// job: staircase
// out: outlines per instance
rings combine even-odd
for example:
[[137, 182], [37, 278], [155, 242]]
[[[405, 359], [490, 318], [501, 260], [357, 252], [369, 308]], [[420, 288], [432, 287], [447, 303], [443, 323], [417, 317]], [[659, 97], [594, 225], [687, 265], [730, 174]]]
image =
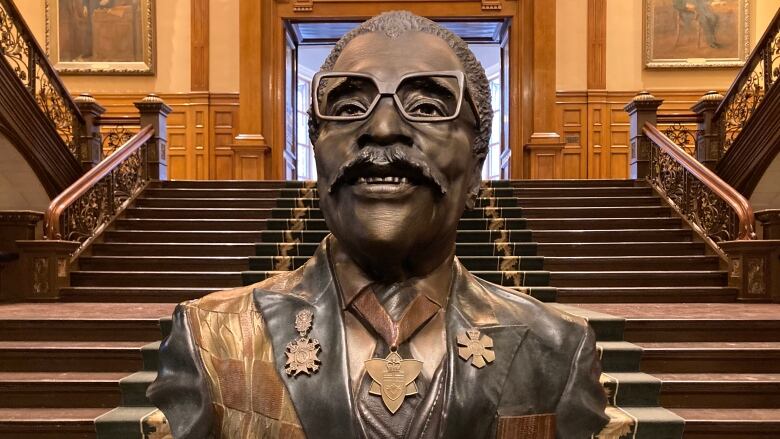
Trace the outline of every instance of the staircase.
[[[729, 288], [718, 257], [707, 254], [706, 248], [645, 183], [627, 180], [496, 181], [485, 185], [477, 209], [466, 213], [460, 224], [456, 251], [464, 265], [477, 275], [585, 317], [596, 330], [604, 373], [602, 380], [610, 395], [613, 437], [680, 438], [685, 420], [684, 438], [776, 438], [780, 422], [780, 305], [735, 303], [736, 290]], [[174, 304], [218, 290], [255, 282], [282, 270], [298, 268], [310, 256], [326, 232], [313, 186], [298, 182], [176, 181], [153, 183], [81, 257], [59, 302], [0, 305], [0, 438], [162, 438], [166, 428], [143, 394], [154, 377], [159, 339], [167, 333]]]

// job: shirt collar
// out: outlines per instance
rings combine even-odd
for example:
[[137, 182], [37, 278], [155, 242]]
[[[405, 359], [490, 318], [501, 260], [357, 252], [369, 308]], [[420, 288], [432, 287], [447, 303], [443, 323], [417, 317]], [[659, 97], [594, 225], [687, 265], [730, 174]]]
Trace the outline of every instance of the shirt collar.
[[[342, 299], [343, 310], [347, 308], [351, 303], [363, 290], [376, 282], [365, 273], [344, 250], [332, 234], [329, 238], [330, 257]], [[420, 294], [424, 295], [442, 308], [446, 306], [448, 299], [453, 276], [454, 256], [449, 256], [440, 265], [426, 276], [408, 279], [404, 282]]]

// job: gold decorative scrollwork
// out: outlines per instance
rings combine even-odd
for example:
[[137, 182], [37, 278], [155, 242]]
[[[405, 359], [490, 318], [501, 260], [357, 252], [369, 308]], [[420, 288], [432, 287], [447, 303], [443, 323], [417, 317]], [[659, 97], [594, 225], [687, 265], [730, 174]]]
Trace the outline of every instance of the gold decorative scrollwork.
[[692, 129], [688, 126], [682, 123], [677, 122], [666, 127], [662, 132], [673, 142], [681, 147], [689, 154], [695, 156], [695, 152], [696, 150], [698, 137], [700, 133], [697, 129]]
[[2, 2], [0, 2], [0, 51], [13, 71], [23, 84], [29, 88], [29, 72], [28, 61], [30, 57], [30, 52], [29, 47], [20, 29], [15, 23]]
[[137, 128], [133, 129], [127, 126], [121, 125], [112, 126], [105, 130], [101, 134], [101, 146], [103, 157], [106, 157], [110, 155], [129, 140], [137, 132]]

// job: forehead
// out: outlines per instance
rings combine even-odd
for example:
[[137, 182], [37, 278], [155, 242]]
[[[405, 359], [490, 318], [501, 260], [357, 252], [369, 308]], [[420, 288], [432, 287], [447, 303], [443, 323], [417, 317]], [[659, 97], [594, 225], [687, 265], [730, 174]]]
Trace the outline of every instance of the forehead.
[[405, 33], [396, 38], [390, 38], [379, 32], [373, 32], [360, 35], [349, 42], [339, 56], [334, 66], [333, 71], [349, 71], [371, 73], [381, 80], [389, 80], [408, 73], [429, 71], [464, 70], [460, 61], [448, 44], [439, 37], [426, 33], [414, 31]]

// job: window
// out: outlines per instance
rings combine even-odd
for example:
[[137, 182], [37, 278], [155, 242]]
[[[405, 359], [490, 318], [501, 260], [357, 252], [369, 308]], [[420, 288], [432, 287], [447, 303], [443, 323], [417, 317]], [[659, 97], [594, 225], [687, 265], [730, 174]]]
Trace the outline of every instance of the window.
[[501, 127], [502, 123], [501, 100], [501, 95], [502, 89], [500, 72], [497, 68], [495, 72], [488, 72], [488, 77], [491, 93], [491, 105], [493, 112], [493, 117], [487, 156], [483, 165], [482, 176], [483, 180], [495, 180], [500, 179], [501, 173], [500, 159], [501, 151]]
[[309, 121], [308, 111], [310, 104], [310, 96], [311, 78], [299, 74], [297, 81], [297, 95], [296, 110], [297, 136], [298, 180], [315, 180], [317, 178], [313, 147], [310, 140], [308, 123]]

